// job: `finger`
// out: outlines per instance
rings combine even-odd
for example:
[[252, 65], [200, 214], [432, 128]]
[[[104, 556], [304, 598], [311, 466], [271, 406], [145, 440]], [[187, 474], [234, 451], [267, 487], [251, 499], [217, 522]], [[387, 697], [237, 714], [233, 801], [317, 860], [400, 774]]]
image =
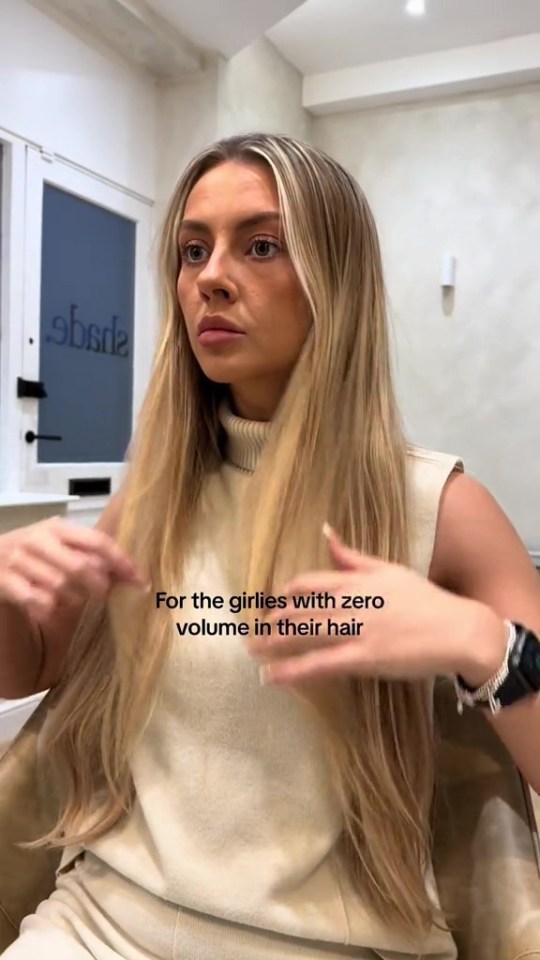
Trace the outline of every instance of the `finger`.
[[[290, 635], [303, 637], [312, 636], [317, 636], [320, 631], [324, 631], [328, 619], [339, 615], [336, 611], [340, 610], [342, 605], [342, 598], [337, 594], [332, 594], [335, 604], [324, 608], [300, 609], [290, 606], [278, 612], [274, 611], [266, 614], [262, 622], [270, 628], [271, 633], [265, 636], [261, 634], [257, 639], [264, 644], [265, 639], [269, 643], [277, 642], [281, 637]], [[287, 620], [290, 626], [284, 625]]]
[[386, 563], [379, 559], [346, 547], [337, 540], [338, 545], [330, 550], [332, 558], [337, 562], [339, 557], [339, 570], [326, 570], [310, 571], [299, 574], [285, 584], [280, 593], [286, 597], [322, 591], [335, 591], [346, 585], [342, 573], [351, 571], [372, 572]]
[[60, 547], [56, 543], [53, 552], [46, 553], [45, 560], [36, 555], [18, 554], [12, 561], [11, 568], [18, 574], [25, 577], [32, 585], [51, 594], [53, 599], [75, 605], [85, 602], [89, 595], [104, 597], [112, 585], [114, 579], [102, 561], [98, 561], [80, 552]]
[[[81, 527], [69, 522], [62, 522], [57, 528], [62, 543], [69, 547], [73, 547], [88, 554], [93, 554], [105, 561], [116, 577], [122, 581], [136, 581], [146, 585], [146, 579], [131, 560], [109, 535], [94, 528]], [[49, 542], [56, 543], [56, 536], [50, 536]]]
[[336, 532], [329, 524], [324, 524], [323, 528], [323, 532], [327, 539], [331, 556], [334, 562], [340, 570], [358, 571], [367, 572], [375, 570], [377, 566], [384, 562], [380, 559], [367, 554], [362, 553], [355, 549], [345, 545]]
[[11, 571], [3, 579], [2, 594], [13, 603], [24, 610], [31, 619], [39, 621], [48, 619], [54, 607], [54, 602], [50, 594], [31, 584], [25, 577]]
[[324, 629], [321, 622], [319, 632], [308, 635], [282, 636], [278, 634], [275, 625], [271, 636], [258, 636], [250, 640], [248, 651], [254, 658], [262, 660], [279, 660], [289, 657], [304, 654], [313, 650], [318, 650], [329, 647], [333, 647], [345, 641], [342, 636], [329, 636]]
[[358, 569], [358, 563], [361, 555], [358, 552], [346, 547], [342, 542], [335, 531], [328, 523], [323, 525], [323, 532], [327, 539], [330, 553], [333, 561], [339, 569], [346, 570], [354, 570]]
[[324, 570], [320, 571], [312, 571], [299, 574], [284, 585], [279, 594], [289, 598], [298, 595], [302, 595], [321, 592], [334, 592], [339, 590], [346, 585], [345, 583], [342, 571], [330, 570]]
[[53, 537], [42, 540], [30, 541], [25, 547], [13, 560], [13, 566], [50, 589], [57, 590], [62, 589], [62, 579], [67, 587], [78, 589], [101, 590], [102, 586], [108, 588], [115, 579], [115, 573], [108, 560], [100, 555], [65, 546]]
[[362, 647], [356, 642], [351, 641], [329, 650], [311, 651], [303, 655], [278, 662], [273, 661], [263, 664], [260, 669], [261, 682], [280, 684], [324, 676], [329, 677], [360, 675], [367, 665], [367, 658], [362, 653]]

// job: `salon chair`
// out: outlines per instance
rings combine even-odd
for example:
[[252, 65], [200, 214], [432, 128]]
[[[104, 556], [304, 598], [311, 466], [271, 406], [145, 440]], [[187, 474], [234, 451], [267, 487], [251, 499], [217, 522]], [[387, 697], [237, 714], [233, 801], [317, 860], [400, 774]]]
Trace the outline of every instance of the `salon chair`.
[[[435, 710], [440, 733], [438, 753], [439, 781], [435, 807], [434, 866], [440, 897], [458, 947], [459, 960], [540, 960], [540, 881], [537, 833], [530, 792], [483, 715], [467, 710], [462, 717], [457, 714], [453, 689], [449, 682], [440, 681], [435, 688]], [[38, 769], [38, 735], [50, 703], [48, 694], [0, 760], [0, 954], [16, 938], [20, 921], [53, 891], [60, 852], [47, 850], [27, 851], [16, 844], [45, 832], [54, 815], [51, 796]]]

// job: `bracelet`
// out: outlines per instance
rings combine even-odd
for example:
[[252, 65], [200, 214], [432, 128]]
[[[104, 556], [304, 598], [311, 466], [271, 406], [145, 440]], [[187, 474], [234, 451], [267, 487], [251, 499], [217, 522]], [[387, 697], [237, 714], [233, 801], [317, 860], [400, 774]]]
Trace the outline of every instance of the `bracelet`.
[[454, 684], [457, 700], [457, 711], [461, 715], [465, 706], [473, 707], [481, 705], [489, 707], [492, 714], [498, 713], [501, 708], [501, 704], [496, 695], [499, 689], [508, 676], [509, 672], [509, 660], [516, 638], [516, 630], [512, 621], [504, 620], [508, 630], [508, 638], [503, 663], [497, 672], [481, 686], [475, 689], [469, 687], [459, 675], [454, 678]]

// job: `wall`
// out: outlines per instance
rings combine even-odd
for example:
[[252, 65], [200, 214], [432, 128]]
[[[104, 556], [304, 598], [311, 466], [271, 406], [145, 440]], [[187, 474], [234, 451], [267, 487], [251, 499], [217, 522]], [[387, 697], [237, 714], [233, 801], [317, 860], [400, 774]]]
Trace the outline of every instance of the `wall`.
[[[540, 550], [540, 357], [538, 241], [540, 234], [540, 85], [493, 94], [476, 94], [431, 104], [404, 106], [314, 118], [312, 140], [347, 166], [364, 188], [373, 207], [381, 235], [397, 354], [398, 388], [410, 438], [418, 444], [463, 455], [467, 470], [488, 486], [510, 516], [530, 550]], [[439, 280], [444, 253], [458, 256], [457, 285], [453, 309], [443, 303]]]
[[285, 60], [271, 42], [262, 37], [230, 60], [220, 62], [218, 98], [218, 137], [249, 131], [259, 131], [286, 134], [303, 139], [309, 139], [311, 117], [302, 106], [302, 77], [298, 70]]
[[143, 72], [132, 68], [113, 53], [102, 51], [89, 41], [84, 41], [45, 14], [21, 0], [1, 0], [0, 21], [0, 126], [28, 141], [43, 147], [148, 198], [154, 197], [156, 144], [156, 93], [154, 81]]
[[227, 61], [221, 58], [209, 62], [202, 77], [160, 88], [158, 111], [158, 138], [160, 145], [157, 190], [158, 206], [161, 213], [166, 202], [184, 168], [196, 153], [218, 138], [248, 131], [279, 132], [302, 138], [309, 137], [310, 117], [302, 106], [302, 78], [299, 72], [286, 61], [272, 44], [263, 37]]
[[156, 177], [156, 193], [161, 213], [184, 168], [192, 157], [216, 138], [218, 119], [218, 65], [216, 61], [209, 60], [202, 74], [188, 79], [181, 83], [160, 84], [158, 98], [158, 134], [159, 150]]

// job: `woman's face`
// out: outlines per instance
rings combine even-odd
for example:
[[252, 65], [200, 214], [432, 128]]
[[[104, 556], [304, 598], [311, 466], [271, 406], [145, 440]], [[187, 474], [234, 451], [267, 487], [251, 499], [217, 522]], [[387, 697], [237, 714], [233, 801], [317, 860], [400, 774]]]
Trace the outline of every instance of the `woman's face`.
[[[177, 286], [179, 302], [185, 318], [190, 345], [206, 377], [216, 382], [229, 384], [237, 412], [242, 416], [255, 419], [270, 419], [302, 349], [311, 321], [307, 302], [285, 246], [280, 220], [278, 196], [272, 173], [266, 166], [227, 161], [207, 172], [194, 186], [188, 198], [179, 235], [181, 263]], [[234, 331], [222, 331], [227, 322], [234, 327]], [[201, 325], [209, 325], [211, 329], [201, 329]]]

